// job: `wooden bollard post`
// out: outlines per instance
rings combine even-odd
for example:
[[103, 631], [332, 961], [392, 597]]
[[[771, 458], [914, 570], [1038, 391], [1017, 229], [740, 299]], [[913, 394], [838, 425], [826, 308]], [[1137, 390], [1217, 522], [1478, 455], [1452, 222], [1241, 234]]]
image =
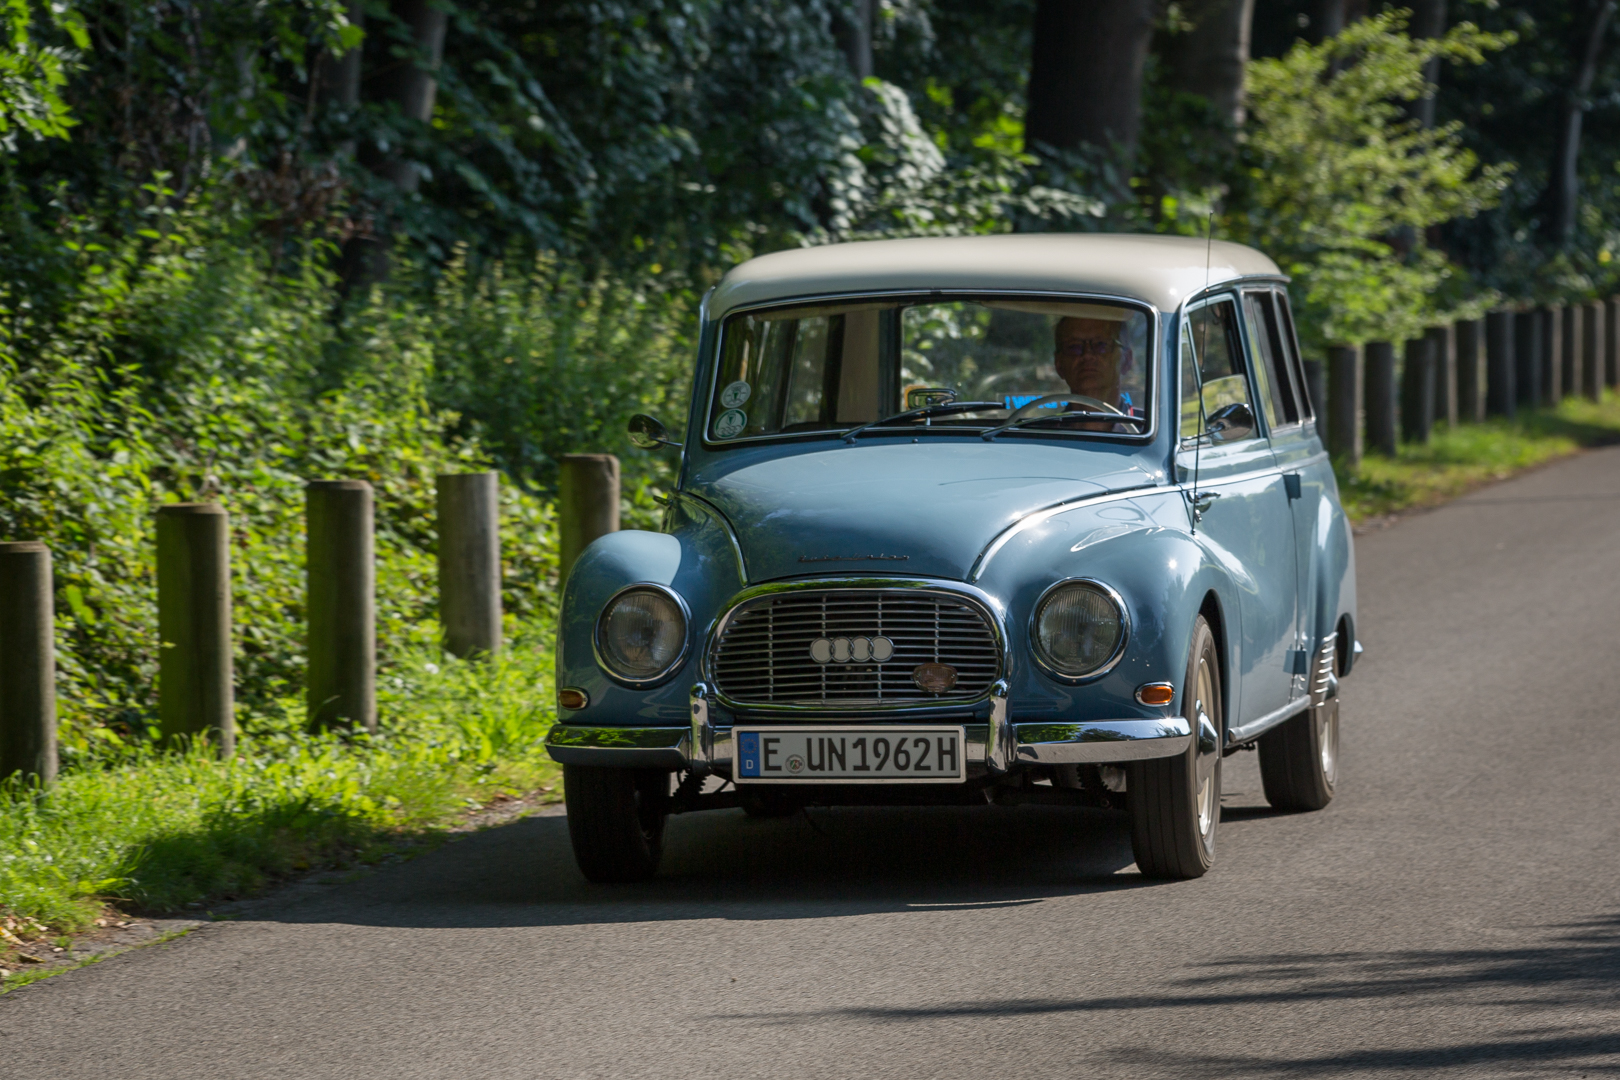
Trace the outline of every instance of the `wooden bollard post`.
[[1369, 342], [1365, 347], [1365, 367], [1366, 441], [1368, 449], [1393, 458], [1397, 453], [1398, 406], [1395, 346], [1389, 342]]
[[1444, 421], [1448, 427], [1455, 427], [1459, 421], [1458, 388], [1454, 327], [1448, 325], [1428, 329], [1427, 336], [1431, 344], [1435, 374], [1435, 405], [1434, 418], [1436, 422]]
[[306, 485], [308, 662], [307, 679], [308, 724], [312, 729], [346, 726], [376, 731], [375, 664], [375, 586], [373, 496], [371, 484], [360, 480], [311, 481]]
[[1541, 308], [1543, 332], [1542, 338], [1541, 373], [1542, 402], [1547, 405], [1557, 405], [1565, 393], [1561, 362], [1563, 334], [1563, 309], [1560, 305]]
[[1486, 405], [1488, 414], [1513, 419], [1516, 414], [1513, 313], [1509, 311], [1492, 311], [1486, 317]]
[[1605, 385], [1611, 387], [1620, 387], [1620, 298], [1611, 297], [1604, 302], [1605, 320], [1604, 349]]
[[222, 757], [234, 752], [234, 705], [231, 591], [229, 556], [229, 517], [222, 506], [212, 503], [179, 503], [159, 507], [156, 518], [159, 649], [159, 727], [165, 739], [204, 735], [217, 740]]
[[1435, 408], [1435, 377], [1432, 342], [1426, 335], [1405, 342], [1401, 383], [1401, 434], [1406, 441], [1425, 444], [1429, 441]]
[[1560, 366], [1561, 388], [1564, 396], [1577, 396], [1582, 392], [1580, 359], [1582, 331], [1582, 310], [1579, 304], [1568, 304], [1562, 310], [1562, 333]]
[[44, 543], [33, 541], [0, 543], [0, 780], [19, 772], [47, 784], [55, 778], [58, 762], [56, 731], [53, 580], [50, 550]]
[[1521, 407], [1536, 407], [1542, 402], [1540, 361], [1542, 342], [1543, 321], [1536, 310], [1520, 311], [1515, 318], [1515, 338], [1514, 349], [1515, 371], [1515, 393], [1517, 404]]
[[445, 649], [458, 657], [498, 653], [502, 643], [501, 569], [499, 532], [498, 473], [488, 472], [437, 476], [436, 484], [440, 615]]
[[1582, 383], [1586, 396], [1592, 401], [1600, 401], [1605, 383], [1604, 356], [1604, 313], [1602, 303], [1594, 301], [1584, 305], [1582, 352]]
[[1485, 395], [1486, 381], [1483, 324], [1481, 320], [1461, 320], [1454, 325], [1459, 420], [1463, 422], [1479, 422], [1485, 418]]
[[619, 530], [620, 472], [618, 458], [608, 454], [573, 454], [561, 456], [559, 522], [559, 584], [565, 582], [573, 564], [588, 545], [600, 536]]
[[1362, 410], [1364, 385], [1361, 352], [1356, 346], [1335, 345], [1327, 348], [1329, 389], [1327, 402], [1328, 420], [1327, 442], [1331, 455], [1345, 459], [1351, 466], [1360, 463], [1363, 451], [1362, 428]]

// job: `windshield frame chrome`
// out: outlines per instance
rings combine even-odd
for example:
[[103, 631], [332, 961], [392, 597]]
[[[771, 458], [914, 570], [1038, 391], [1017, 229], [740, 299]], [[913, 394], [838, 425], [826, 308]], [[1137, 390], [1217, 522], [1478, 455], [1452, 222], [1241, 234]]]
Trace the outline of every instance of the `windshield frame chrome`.
[[[1041, 427], [1009, 429], [998, 438], [1058, 437], [1093, 439], [1137, 445], [1151, 444], [1158, 436], [1162, 408], [1159, 399], [1164, 363], [1161, 356], [1164, 313], [1147, 300], [1119, 294], [1019, 289], [945, 289], [921, 287], [909, 289], [787, 295], [756, 303], [736, 305], [715, 316], [715, 338], [703, 365], [705, 394], [699, 442], [705, 451], [713, 452], [760, 444], [841, 437], [850, 426], [760, 435], [726, 440], [713, 440], [709, 434], [715, 417], [718, 365], [724, 352], [726, 325], [735, 315], [770, 309], [863, 300], [901, 300], [914, 298], [920, 302], [944, 302], [980, 298], [1112, 303], [1136, 309], [1148, 318], [1148, 343], [1144, 353], [1153, 360], [1146, 368], [1147, 386], [1143, 396], [1150, 409], [1148, 426], [1140, 432], [1103, 432]], [[912, 436], [922, 427], [905, 423], [889, 432], [880, 430], [893, 418], [886, 418], [867, 428], [862, 437], [880, 437], [884, 434]], [[991, 423], [981, 427], [969, 425], [940, 426], [934, 431], [977, 434], [997, 425]]]

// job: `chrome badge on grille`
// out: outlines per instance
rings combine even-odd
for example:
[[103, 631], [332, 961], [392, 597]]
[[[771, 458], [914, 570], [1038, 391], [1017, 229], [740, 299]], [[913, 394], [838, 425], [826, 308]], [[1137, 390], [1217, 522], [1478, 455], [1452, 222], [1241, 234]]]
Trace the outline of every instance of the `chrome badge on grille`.
[[809, 649], [810, 656], [817, 664], [840, 663], [887, 662], [894, 654], [894, 644], [889, 638], [882, 636], [873, 637], [837, 638], [820, 637], [811, 642]]

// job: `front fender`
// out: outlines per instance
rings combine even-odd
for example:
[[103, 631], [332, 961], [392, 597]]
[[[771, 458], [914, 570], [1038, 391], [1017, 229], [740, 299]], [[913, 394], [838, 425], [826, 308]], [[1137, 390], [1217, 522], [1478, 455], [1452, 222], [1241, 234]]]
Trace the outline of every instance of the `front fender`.
[[[1214, 594], [1219, 617], [1234, 631], [1240, 586], [1225, 560], [1188, 532], [1186, 512], [1179, 489], [1164, 490], [1057, 513], [1008, 540], [984, 566], [976, 585], [1002, 600], [1008, 616], [1012, 713], [1020, 720], [1086, 720], [1127, 717], [1155, 718], [1178, 714], [1193, 623], [1210, 594]], [[1031, 618], [1040, 596], [1056, 581], [1091, 577], [1113, 588], [1125, 603], [1131, 631], [1120, 662], [1103, 677], [1077, 685], [1049, 674], [1034, 661]], [[1142, 683], [1168, 681], [1178, 688], [1178, 698], [1166, 707], [1142, 706], [1134, 697]], [[1223, 632], [1228, 671], [1242, 670], [1234, 650], [1241, 635]], [[1237, 704], [1237, 687], [1228, 688], [1229, 713]]]
[[[559, 722], [610, 725], [688, 722], [690, 689], [697, 680], [700, 656], [710, 626], [723, 601], [744, 587], [743, 568], [728, 526], [717, 514], [680, 500], [670, 509], [668, 533], [628, 530], [607, 534], [589, 545], [575, 563], [563, 591], [556, 657], [556, 686], [584, 689], [589, 701], [583, 710], [558, 709]], [[610, 597], [625, 586], [642, 582], [665, 585], [680, 595], [689, 607], [688, 646], [682, 665], [656, 688], [632, 690], [617, 683], [597, 663], [593, 642], [596, 619]]]

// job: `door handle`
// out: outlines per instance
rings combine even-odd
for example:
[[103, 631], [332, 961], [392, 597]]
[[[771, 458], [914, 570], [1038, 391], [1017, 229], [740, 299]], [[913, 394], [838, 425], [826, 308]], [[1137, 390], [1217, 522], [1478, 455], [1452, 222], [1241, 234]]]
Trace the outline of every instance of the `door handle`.
[[1220, 497], [1222, 493], [1211, 491], [1187, 491], [1186, 496], [1192, 508], [1195, 521], [1201, 521], [1204, 513], [1208, 511], [1213, 504], [1214, 500]]
[[1286, 494], [1289, 500], [1296, 500], [1302, 497], [1302, 479], [1300, 473], [1288, 473], [1283, 475]]

